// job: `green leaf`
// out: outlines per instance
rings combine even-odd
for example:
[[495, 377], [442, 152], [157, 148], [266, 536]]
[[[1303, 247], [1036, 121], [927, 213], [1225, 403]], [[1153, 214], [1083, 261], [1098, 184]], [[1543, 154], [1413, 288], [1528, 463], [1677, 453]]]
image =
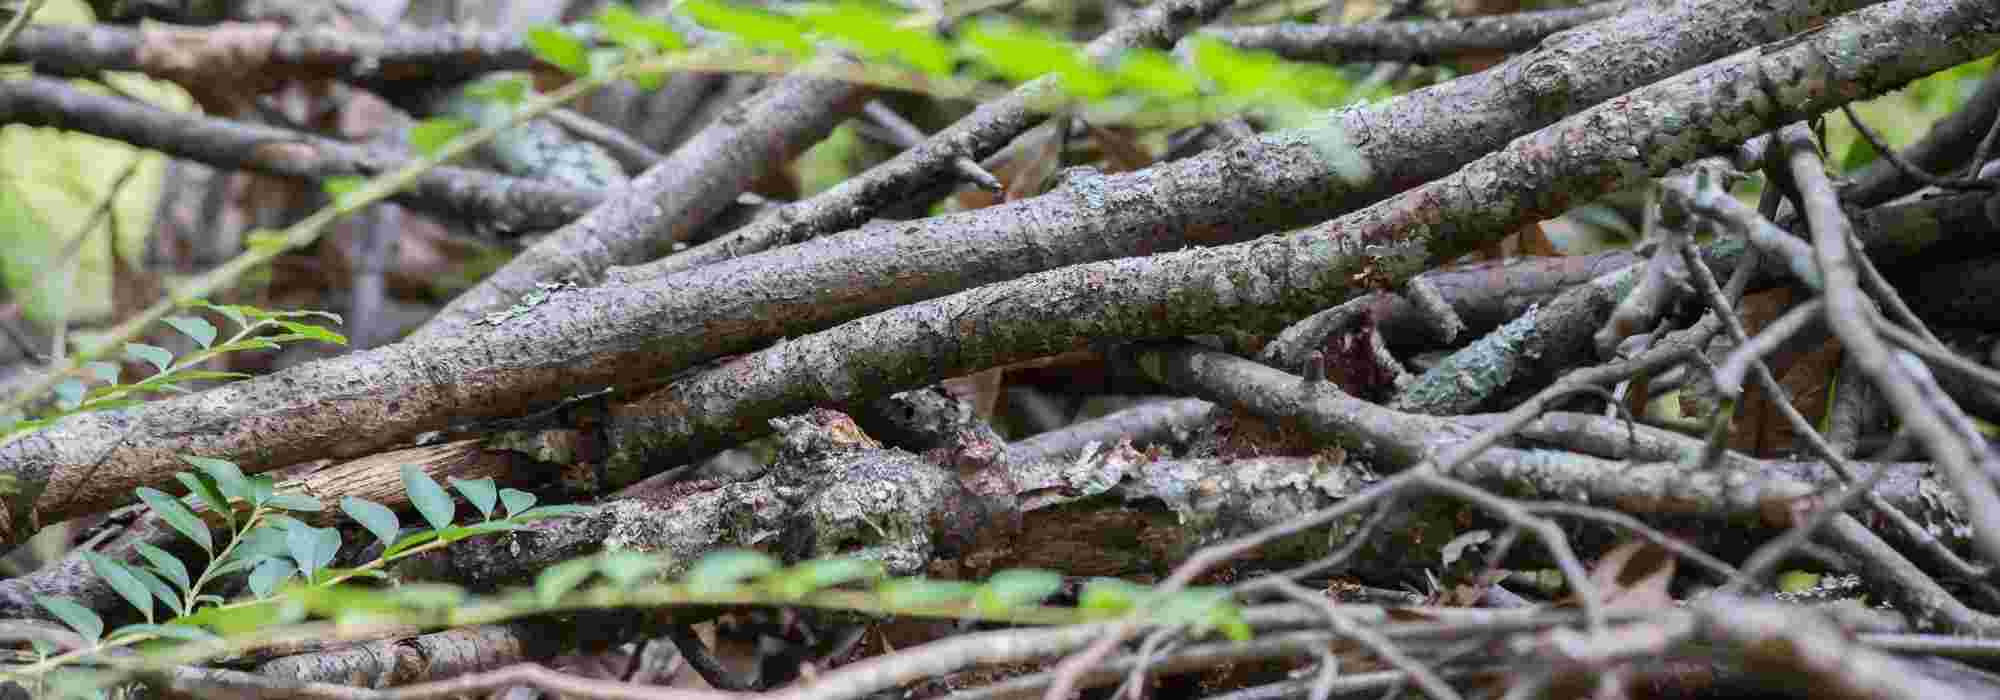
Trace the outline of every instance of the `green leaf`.
[[442, 487], [419, 467], [413, 464], [404, 464], [401, 471], [403, 481], [411, 503], [435, 530], [443, 530], [451, 525], [455, 511], [455, 505], [450, 496]]
[[231, 321], [240, 329], [249, 325], [243, 306], [214, 304], [204, 300], [196, 300], [189, 303], [188, 306], [210, 309], [223, 315]]
[[470, 121], [447, 117], [434, 117], [417, 122], [412, 126], [408, 137], [412, 146], [420, 155], [427, 156], [434, 155], [448, 143], [474, 126]]
[[278, 324], [300, 337], [345, 346], [348, 342], [347, 338], [341, 334], [317, 325], [287, 321], [279, 321]]
[[393, 510], [382, 505], [365, 499], [349, 496], [342, 499], [341, 508], [346, 514], [360, 524], [383, 543], [385, 550], [395, 542], [401, 527], [399, 519]]
[[1113, 617], [1125, 614], [1131, 610], [1147, 595], [1148, 591], [1145, 587], [1115, 578], [1095, 578], [1087, 583], [1079, 596], [1078, 607], [1094, 616]]
[[1209, 587], [1187, 589], [1162, 598], [1156, 597], [1149, 600], [1149, 615], [1164, 622], [1188, 625], [1206, 626], [1217, 608], [1233, 604], [1230, 593], [1225, 589]]
[[1849, 144], [1841, 161], [1841, 171], [1846, 172], [1852, 172], [1876, 160], [1879, 156], [1872, 143], [1857, 134]]
[[764, 582], [774, 594], [782, 597], [794, 599], [828, 588], [856, 581], [880, 579], [885, 573], [879, 563], [847, 557], [837, 557], [806, 562], [766, 577]]
[[293, 527], [287, 533], [288, 550], [292, 558], [308, 579], [333, 561], [342, 543], [337, 529], [332, 528]]
[[368, 183], [368, 179], [360, 176], [330, 176], [322, 179], [321, 184], [322, 188], [334, 201], [338, 205], [344, 208], [352, 204], [356, 196]]
[[159, 514], [163, 521], [194, 542], [206, 552], [214, 553], [212, 536], [206, 523], [179, 499], [150, 487], [140, 487], [134, 491], [153, 511]]
[[98, 379], [108, 384], [117, 384], [120, 377], [121, 369], [118, 364], [110, 362], [95, 361], [85, 364], [89, 371]]
[[531, 508], [514, 517], [518, 521], [525, 521], [556, 517], [571, 517], [588, 515], [593, 513], [597, 510], [594, 506], [571, 505], [547, 505]]
[[123, 627], [115, 632], [114, 636], [134, 634], [145, 634], [167, 639], [194, 642], [220, 640], [218, 636], [202, 628], [183, 624], [135, 624]]
[[128, 343], [124, 345], [125, 354], [128, 358], [145, 361], [153, 365], [160, 371], [164, 371], [171, 366], [173, 358], [172, 353], [165, 349], [156, 346], [139, 343]]
[[517, 106], [524, 102], [531, 90], [531, 85], [525, 77], [512, 77], [487, 79], [471, 85], [464, 90], [465, 94], [471, 97], [496, 101], [509, 106]]
[[726, 549], [709, 553], [696, 562], [687, 574], [686, 583], [690, 589], [698, 594], [716, 594], [729, 592], [738, 589], [743, 581], [767, 575], [780, 569], [778, 561], [766, 554], [752, 550]]
[[1189, 72], [1165, 53], [1146, 49], [1132, 49], [1125, 52], [1117, 63], [1116, 74], [1118, 82], [1130, 90], [1168, 99], [1190, 99], [1199, 96], [1200, 84]]
[[181, 459], [200, 470], [214, 481], [221, 494], [234, 498], [249, 500], [248, 480], [234, 463], [218, 459], [182, 455]]
[[148, 621], [152, 621], [152, 592], [138, 576], [125, 564], [95, 552], [86, 551], [82, 554], [95, 572], [122, 597], [145, 617]]
[[266, 338], [250, 338], [229, 343], [212, 348], [207, 352], [211, 356], [253, 350], [273, 350], [281, 348], [278, 344]]
[[533, 506], [538, 498], [534, 494], [511, 488], [506, 488], [499, 491], [498, 495], [509, 517], [517, 516]]
[[247, 477], [249, 500], [253, 506], [260, 507], [266, 505], [275, 494], [275, 479], [268, 475], [261, 474]]
[[899, 17], [867, 3], [849, 0], [835, 5], [808, 6], [804, 18], [814, 31], [838, 40], [840, 44], [868, 58], [897, 60], [933, 76], [949, 74], [958, 55], [951, 46], [927, 31], [914, 31], [897, 25]]
[[173, 316], [165, 318], [163, 322], [191, 338], [202, 348], [207, 348], [211, 346], [217, 335], [217, 329], [207, 321], [198, 317], [190, 316]]
[[890, 581], [883, 584], [878, 591], [887, 606], [894, 609], [902, 609], [936, 607], [961, 603], [972, 599], [978, 593], [978, 585], [967, 582], [915, 578]]
[[184, 612], [180, 610], [181, 599], [179, 593], [158, 575], [146, 568], [128, 567], [129, 571], [145, 585], [155, 599], [165, 604], [169, 611], [175, 613]]
[[497, 499], [497, 485], [491, 477], [474, 480], [462, 480], [455, 477], [450, 479], [453, 488], [461, 493], [481, 513], [483, 518], [490, 519]]
[[752, 8], [741, 7], [717, 0], [683, 0], [680, 9], [701, 24], [720, 32], [733, 35], [754, 48], [798, 56], [805, 56], [812, 53], [812, 46], [805, 38], [805, 27], [790, 17]]
[[212, 579], [249, 569], [265, 561], [277, 557], [266, 555], [262, 555], [254, 557], [246, 557], [233, 555], [221, 564], [213, 567], [209, 574]]
[[232, 558], [258, 559], [268, 557], [285, 556], [288, 551], [287, 536], [288, 528], [270, 524], [261, 524], [247, 532], [232, 553]]
[[297, 570], [292, 561], [274, 557], [263, 561], [249, 576], [248, 585], [256, 598], [268, 598], [283, 581], [291, 577]]
[[53, 390], [57, 397], [59, 407], [65, 411], [75, 410], [80, 407], [85, 398], [87, 387], [84, 381], [73, 377], [64, 379], [57, 383]]
[[992, 613], [1002, 612], [1015, 608], [1037, 604], [1060, 589], [1063, 577], [1054, 572], [1035, 569], [1014, 569], [998, 572], [983, 585], [974, 600], [980, 610]]
[[324, 504], [311, 496], [299, 493], [275, 493], [268, 502], [271, 507], [294, 512], [318, 512], [324, 510]]
[[1046, 74], [1061, 76], [1064, 92], [1084, 98], [1101, 98], [1112, 93], [1117, 85], [1109, 74], [1092, 64], [1077, 46], [1042, 32], [1012, 24], [991, 21], [971, 22], [963, 34], [966, 49], [987, 68], [1015, 83], [1028, 82]]
[[595, 22], [609, 39], [631, 50], [643, 52], [658, 52], [678, 50], [686, 46], [685, 40], [664, 21], [640, 15], [624, 3], [611, 3], [604, 7], [597, 16]]
[[628, 589], [646, 577], [657, 574], [662, 569], [662, 562], [654, 556], [628, 550], [605, 552], [600, 558], [597, 570], [620, 589]]
[[461, 605], [470, 597], [463, 588], [447, 584], [431, 583], [407, 583], [389, 590], [390, 598], [401, 606], [422, 609], [438, 610], [447, 609]]
[[[177, 384], [194, 381], [207, 381], [214, 380], [218, 381], [244, 379], [253, 376], [247, 373], [204, 370], [179, 369], [170, 376], [158, 375], [140, 383], [140, 387], [160, 383], [166, 383]], [[165, 380], [157, 383], [156, 380]]]
[[383, 555], [386, 558], [440, 538], [441, 530], [431, 530], [412, 534], [401, 539], [386, 549]]
[[192, 580], [184, 563], [165, 550], [143, 542], [138, 542], [133, 546], [152, 566], [152, 567], [184, 593], [192, 589]]
[[581, 584], [597, 571], [598, 563], [594, 558], [581, 558], [560, 563], [545, 569], [537, 578], [535, 585], [536, 599], [544, 606], [553, 606], [564, 596]]
[[238, 635], [276, 624], [282, 624], [300, 619], [304, 616], [304, 607], [292, 601], [261, 601], [227, 608], [217, 607], [206, 608], [178, 620], [178, 624], [203, 626], [225, 637]]
[[528, 29], [526, 39], [531, 52], [540, 60], [560, 69], [574, 77], [583, 77], [590, 74], [590, 68], [587, 45], [579, 39], [558, 28], [545, 26]]
[[96, 645], [102, 637], [104, 626], [102, 619], [93, 611], [68, 599], [45, 596], [36, 596], [37, 602], [92, 645]]

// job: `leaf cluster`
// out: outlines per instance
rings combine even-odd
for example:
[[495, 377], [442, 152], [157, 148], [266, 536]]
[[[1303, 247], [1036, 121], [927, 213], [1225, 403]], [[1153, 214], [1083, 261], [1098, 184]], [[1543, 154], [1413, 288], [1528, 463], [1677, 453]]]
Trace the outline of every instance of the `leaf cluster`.
[[322, 311], [271, 311], [247, 305], [226, 305], [197, 300], [182, 304], [186, 310], [206, 309], [222, 317], [239, 330], [219, 343], [220, 329], [207, 318], [191, 313], [167, 317], [161, 321], [193, 342], [197, 349], [178, 357], [165, 347], [133, 342], [123, 344], [123, 358], [155, 368], [153, 373], [133, 382], [122, 382], [122, 365], [107, 360], [82, 363], [79, 374], [65, 378], [54, 386], [56, 402], [52, 410], [29, 420], [0, 415], [0, 439], [10, 438], [46, 426], [63, 417], [78, 413], [118, 409], [136, 405], [145, 394], [190, 393], [189, 383], [207, 381], [225, 381], [249, 377], [241, 373], [198, 369], [199, 365], [226, 354], [258, 350], [275, 350], [287, 344], [310, 340], [341, 345], [348, 343], [344, 335], [309, 320], [320, 319], [342, 324], [340, 315]]

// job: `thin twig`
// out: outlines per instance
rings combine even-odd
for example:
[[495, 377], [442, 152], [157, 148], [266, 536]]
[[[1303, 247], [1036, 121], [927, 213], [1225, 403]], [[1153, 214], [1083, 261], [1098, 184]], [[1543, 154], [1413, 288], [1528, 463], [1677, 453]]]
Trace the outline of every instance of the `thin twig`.
[[[902, 148], [912, 148], [924, 142], [928, 137], [916, 126], [878, 100], [871, 100], [864, 105], [864, 112], [879, 125], [883, 126]], [[1005, 185], [996, 177], [970, 158], [960, 155], [953, 157], [952, 164], [961, 177], [988, 191], [999, 192], [1005, 190]]]
[[[1943, 177], [1927, 173], [1906, 160], [1895, 150], [1882, 141], [1877, 134], [1857, 116], [1850, 105], [1844, 104], [1841, 109], [1856, 130], [1879, 155], [1891, 163], [1908, 177], [1926, 185], [1949, 189], [2000, 190], [2000, 180], [1968, 178]], [[1975, 162], [1973, 167], [1977, 168], [1979, 163]]]

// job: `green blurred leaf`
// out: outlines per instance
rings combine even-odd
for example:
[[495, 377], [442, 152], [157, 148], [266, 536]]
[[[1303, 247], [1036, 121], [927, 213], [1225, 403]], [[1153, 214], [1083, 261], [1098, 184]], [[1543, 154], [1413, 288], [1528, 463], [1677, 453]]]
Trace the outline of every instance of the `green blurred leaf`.
[[114, 635], [146, 634], [161, 638], [193, 642], [220, 640], [217, 635], [201, 628], [183, 624], [135, 624], [123, 627], [116, 631]]
[[473, 128], [473, 124], [466, 120], [447, 117], [432, 117], [418, 122], [411, 127], [408, 137], [411, 145], [421, 156], [432, 156], [458, 136]]
[[793, 18], [748, 7], [741, 7], [717, 0], [682, 0], [680, 9], [699, 23], [716, 31], [732, 35], [754, 48], [796, 56], [805, 56], [812, 53], [812, 47], [805, 37], [805, 27]]
[[697, 594], [716, 594], [734, 591], [746, 580], [767, 575], [778, 570], [780, 566], [777, 560], [761, 552], [741, 549], [726, 549], [712, 552], [704, 556], [693, 565], [686, 576], [686, 585]]
[[593, 558], [583, 558], [560, 563], [545, 569], [537, 578], [535, 585], [536, 599], [544, 606], [553, 606], [563, 597], [580, 585], [598, 570], [598, 562]]
[[1078, 607], [1094, 616], [1113, 617], [1122, 615], [1134, 609], [1148, 593], [1147, 588], [1117, 578], [1094, 578], [1087, 583], [1079, 595]]
[[1059, 590], [1062, 584], [1062, 577], [1054, 572], [1036, 569], [1012, 569], [995, 573], [981, 588], [974, 599], [979, 609], [991, 613], [999, 613], [1015, 608], [1036, 604]]
[[624, 3], [611, 3], [602, 9], [596, 17], [596, 24], [612, 41], [635, 51], [648, 52], [659, 52], [679, 50], [686, 46], [685, 40], [664, 21], [640, 15]]
[[877, 5], [853, 0], [846, 0], [837, 4], [808, 6], [803, 18], [812, 30], [835, 40], [843, 46], [869, 59], [899, 61], [933, 76], [950, 74], [957, 57], [956, 50], [927, 31], [914, 31], [897, 25], [898, 16]]
[[520, 106], [531, 92], [531, 85], [525, 77], [517, 77], [490, 78], [468, 86], [464, 91], [466, 95], [477, 98], [493, 100], [511, 106]]
[[36, 596], [37, 603], [94, 646], [101, 640], [104, 629], [104, 624], [101, 618], [93, 611], [68, 599], [45, 596]]
[[207, 348], [211, 346], [217, 335], [217, 329], [207, 321], [198, 317], [190, 316], [172, 316], [161, 320], [195, 341], [200, 347]]
[[73, 377], [62, 380], [56, 384], [53, 390], [58, 399], [58, 406], [65, 411], [70, 411], [79, 408], [84, 400], [87, 390], [87, 385], [82, 380]]
[[913, 579], [900, 579], [886, 582], [878, 588], [878, 593], [889, 608], [897, 609], [935, 607], [967, 602], [976, 596], [979, 589], [977, 585], [968, 582], [935, 580], [917, 578]]
[[1870, 142], [1858, 135], [1849, 143], [1841, 160], [1841, 168], [1843, 172], [1852, 172], [1876, 160], [1880, 155]]
[[96, 361], [87, 363], [86, 366], [93, 376], [102, 381], [109, 384], [116, 384], [119, 380], [121, 369], [117, 363]]
[[643, 579], [657, 574], [662, 568], [662, 562], [653, 556], [628, 550], [609, 551], [601, 555], [598, 566], [598, 571], [615, 586], [622, 589], [628, 589]]
[[263, 474], [246, 477], [248, 496], [248, 500], [255, 506], [260, 507], [266, 505], [275, 494], [275, 480], [272, 476]]
[[435, 530], [443, 530], [452, 524], [455, 506], [449, 494], [418, 466], [413, 464], [404, 464], [401, 470], [402, 478], [411, 503]]
[[391, 600], [404, 607], [435, 610], [448, 609], [462, 604], [469, 598], [469, 594], [462, 588], [453, 585], [438, 583], [406, 583], [389, 590]]
[[1013, 82], [1024, 83], [1046, 74], [1061, 76], [1063, 89], [1071, 95], [1094, 99], [1110, 95], [1117, 85], [1108, 73], [1091, 64], [1078, 47], [1042, 32], [1018, 25], [992, 21], [969, 22], [962, 35], [966, 49], [985, 67]]
[[884, 574], [881, 565], [876, 562], [846, 557], [839, 557], [809, 561], [765, 577], [762, 582], [777, 596], [795, 599], [828, 588], [856, 581], [880, 579]]
[[207, 552], [214, 553], [212, 536], [206, 523], [179, 499], [160, 491], [147, 487], [141, 487], [135, 490], [136, 495], [174, 529], [190, 539]]
[[214, 304], [204, 300], [193, 300], [188, 306], [208, 309], [218, 312], [230, 320], [240, 329], [248, 326], [249, 322], [243, 310], [246, 306]]
[[588, 54], [588, 46], [581, 40], [556, 27], [543, 26], [529, 29], [526, 36], [530, 51], [540, 60], [560, 69], [574, 77], [583, 77], [589, 75], [591, 70]]
[[[334, 201], [338, 205], [344, 207], [351, 206], [355, 197], [368, 183], [368, 178], [357, 176], [332, 176], [321, 179], [322, 188]], [[276, 245], [285, 245], [282, 238], [276, 241]]]

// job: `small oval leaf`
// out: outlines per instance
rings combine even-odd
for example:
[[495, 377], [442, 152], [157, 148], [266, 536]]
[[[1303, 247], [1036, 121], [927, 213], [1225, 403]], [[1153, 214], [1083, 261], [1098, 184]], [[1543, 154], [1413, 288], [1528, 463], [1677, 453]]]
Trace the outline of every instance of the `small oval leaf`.
[[172, 316], [161, 320], [190, 338], [203, 348], [210, 348], [217, 335], [217, 329], [206, 320], [193, 316]]
[[473, 480], [462, 480], [454, 477], [450, 479], [451, 485], [482, 513], [482, 518], [491, 518], [497, 497], [497, 486], [495, 480], [489, 477]]
[[161, 347], [138, 343], [127, 343], [124, 347], [126, 356], [135, 359], [145, 361], [153, 365], [160, 371], [164, 371], [172, 365], [173, 356], [171, 352]]
[[400, 521], [394, 511], [380, 504], [368, 500], [350, 496], [342, 499], [341, 506], [343, 511], [381, 541], [386, 548], [393, 544], [400, 533]]
[[509, 517], [514, 517], [530, 509], [536, 503], [537, 498], [534, 494], [511, 488], [499, 490], [499, 497]]
[[455, 512], [455, 505], [451, 497], [436, 481], [415, 464], [405, 464], [402, 468], [402, 476], [406, 491], [413, 505], [431, 526], [435, 530], [442, 530], [450, 526]]

